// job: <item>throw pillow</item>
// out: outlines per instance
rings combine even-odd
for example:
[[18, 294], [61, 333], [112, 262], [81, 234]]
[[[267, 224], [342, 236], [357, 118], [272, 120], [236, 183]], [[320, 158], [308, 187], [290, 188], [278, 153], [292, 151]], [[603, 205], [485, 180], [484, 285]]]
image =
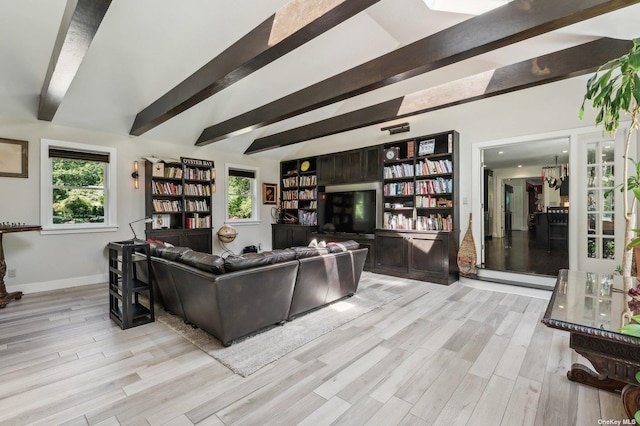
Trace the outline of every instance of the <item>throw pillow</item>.
[[219, 256], [190, 250], [183, 253], [179, 258], [179, 262], [196, 268], [208, 272], [218, 275], [225, 273], [224, 259]]

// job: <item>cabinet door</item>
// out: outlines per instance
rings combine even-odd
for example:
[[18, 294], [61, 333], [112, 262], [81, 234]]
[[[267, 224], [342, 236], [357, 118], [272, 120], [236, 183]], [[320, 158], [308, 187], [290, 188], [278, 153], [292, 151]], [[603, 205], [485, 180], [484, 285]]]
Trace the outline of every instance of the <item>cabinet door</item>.
[[358, 240], [361, 248], [367, 248], [368, 252], [365, 260], [364, 269], [369, 271], [373, 270], [374, 266], [375, 252], [375, 242], [372, 240]]
[[379, 145], [374, 147], [364, 149], [362, 153], [362, 181], [377, 181], [381, 180], [381, 171], [382, 167], [380, 155], [380, 149]]
[[212, 240], [213, 236], [211, 230], [207, 228], [200, 230], [189, 230], [184, 232], [181, 236], [181, 241], [180, 245], [184, 246], [189, 247], [193, 250], [205, 253], [212, 253]]
[[343, 155], [344, 159], [343, 169], [344, 171], [344, 182], [347, 183], [362, 182], [362, 171], [363, 167], [362, 160], [362, 154], [361, 150], [347, 152]]
[[376, 233], [376, 270], [403, 273], [407, 273], [407, 242], [404, 235], [396, 233]]
[[288, 247], [289, 237], [288, 239], [289, 230], [285, 227], [274, 225], [272, 228], [272, 249], [283, 249]]
[[414, 235], [408, 240], [409, 244], [409, 275], [424, 278], [430, 278], [437, 281], [447, 280], [449, 272], [449, 254], [448, 239], [439, 234], [427, 234], [423, 235]]
[[334, 160], [333, 155], [324, 156], [318, 157], [317, 162], [317, 177], [319, 185], [324, 185], [333, 183], [334, 177]]
[[299, 226], [297, 227], [291, 227], [289, 231], [290, 233], [290, 243], [291, 243], [289, 247], [304, 246], [308, 245], [310, 241], [310, 231], [308, 227], [304, 226]]

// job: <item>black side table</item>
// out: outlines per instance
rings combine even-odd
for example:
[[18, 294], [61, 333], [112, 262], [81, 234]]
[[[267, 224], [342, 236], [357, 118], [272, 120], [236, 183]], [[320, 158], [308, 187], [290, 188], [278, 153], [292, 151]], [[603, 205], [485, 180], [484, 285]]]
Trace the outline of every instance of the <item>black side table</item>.
[[[150, 247], [147, 242], [139, 240], [120, 241], [108, 243], [109, 259], [109, 282], [110, 316], [123, 330], [155, 321], [154, 311], [152, 277], [150, 258]], [[145, 277], [147, 282], [143, 281]]]

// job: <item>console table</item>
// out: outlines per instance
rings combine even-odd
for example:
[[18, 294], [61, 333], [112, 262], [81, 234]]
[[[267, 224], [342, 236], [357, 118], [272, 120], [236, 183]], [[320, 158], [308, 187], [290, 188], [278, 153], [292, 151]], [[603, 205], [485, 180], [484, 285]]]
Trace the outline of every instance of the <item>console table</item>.
[[4, 255], [3, 244], [3, 235], [6, 233], [20, 232], [35, 231], [41, 230], [41, 226], [37, 225], [12, 225], [8, 226], [4, 225], [0, 225], [0, 308], [4, 308], [11, 300], [20, 300], [23, 294], [21, 291], [15, 292], [7, 293], [4, 279], [7, 269]]
[[570, 332], [570, 347], [590, 361], [596, 371], [576, 362], [567, 373], [567, 379], [610, 391], [621, 392], [622, 403], [629, 418], [633, 418], [636, 411], [640, 409], [640, 386], [634, 377], [636, 372], [640, 370], [640, 338], [625, 335], [618, 332], [622, 324], [622, 315], [627, 305], [628, 298], [623, 289], [623, 278], [618, 275], [593, 273], [568, 270], [561, 270], [549, 304], [542, 321], [546, 326]]

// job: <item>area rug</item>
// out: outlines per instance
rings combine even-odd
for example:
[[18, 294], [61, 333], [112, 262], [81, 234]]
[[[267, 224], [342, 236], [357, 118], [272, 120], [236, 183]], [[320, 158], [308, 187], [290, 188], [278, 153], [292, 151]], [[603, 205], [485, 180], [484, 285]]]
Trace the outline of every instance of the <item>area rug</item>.
[[157, 320], [184, 337], [205, 352], [223, 364], [235, 373], [245, 377], [294, 350], [376, 308], [384, 305], [396, 299], [398, 295], [382, 290], [367, 288], [361, 288], [353, 297], [341, 300], [330, 305], [299, 317], [281, 326], [274, 326], [251, 336], [235, 340], [231, 346], [226, 348], [216, 339], [202, 330], [193, 328], [187, 324], [179, 317], [170, 315], [162, 309], [157, 309]]

